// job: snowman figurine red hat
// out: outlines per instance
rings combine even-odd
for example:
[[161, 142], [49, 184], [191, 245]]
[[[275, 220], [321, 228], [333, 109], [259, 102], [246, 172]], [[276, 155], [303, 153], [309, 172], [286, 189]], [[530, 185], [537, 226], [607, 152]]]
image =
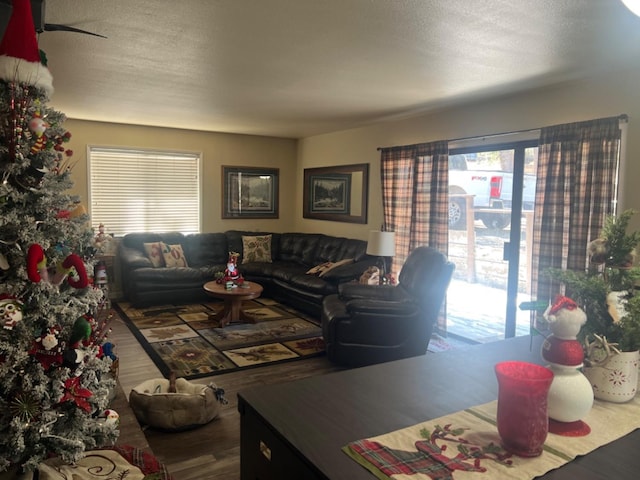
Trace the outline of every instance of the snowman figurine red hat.
[[53, 93], [52, 76], [47, 67], [42, 64], [34, 27], [30, 0], [12, 0], [12, 14], [10, 18], [0, 45], [0, 79], [10, 82], [30, 85], [42, 89], [48, 97]]
[[542, 346], [541, 356], [547, 361], [555, 364], [569, 366], [581, 366], [584, 359], [584, 354], [582, 346], [576, 338], [581, 328], [586, 322], [586, 314], [572, 299], [558, 295], [551, 306], [545, 311], [544, 316], [548, 322], [552, 335], [546, 338]]

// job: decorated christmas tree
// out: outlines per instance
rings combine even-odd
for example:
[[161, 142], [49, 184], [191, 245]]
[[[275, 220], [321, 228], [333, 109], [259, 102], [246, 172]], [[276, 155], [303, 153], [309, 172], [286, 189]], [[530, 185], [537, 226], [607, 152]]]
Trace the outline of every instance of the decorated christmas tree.
[[117, 423], [104, 418], [114, 381], [112, 373], [113, 357], [105, 341], [109, 321], [107, 303], [102, 291], [92, 285], [92, 232], [79, 199], [66, 193], [72, 185], [70, 174], [72, 152], [64, 148], [71, 135], [63, 127], [64, 115], [46, 106], [52, 91], [52, 78], [38, 49], [29, 0], [14, 0], [12, 15], [0, 44], [0, 317], [2, 324], [0, 331], [0, 471], [14, 468], [33, 471], [42, 460], [56, 456], [68, 462], [77, 461], [86, 450], [113, 444], [118, 436]]

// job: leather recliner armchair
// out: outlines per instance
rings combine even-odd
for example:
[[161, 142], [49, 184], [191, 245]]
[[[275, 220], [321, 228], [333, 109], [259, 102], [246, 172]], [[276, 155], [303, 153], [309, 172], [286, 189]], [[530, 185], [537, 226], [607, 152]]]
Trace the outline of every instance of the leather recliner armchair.
[[455, 266], [440, 252], [430, 247], [418, 247], [410, 254], [400, 272], [398, 286], [375, 286], [347, 283], [340, 285], [339, 293], [324, 297], [322, 308], [322, 326], [327, 355], [330, 361], [344, 366], [361, 366], [425, 354]]

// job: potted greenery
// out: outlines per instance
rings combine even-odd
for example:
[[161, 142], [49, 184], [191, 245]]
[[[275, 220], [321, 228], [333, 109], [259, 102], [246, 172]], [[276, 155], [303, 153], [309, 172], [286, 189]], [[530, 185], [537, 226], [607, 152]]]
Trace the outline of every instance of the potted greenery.
[[553, 269], [549, 271], [551, 278], [564, 284], [568, 295], [580, 305], [588, 317], [578, 338], [583, 344], [585, 353], [584, 372], [592, 384], [596, 398], [620, 402], [631, 400], [636, 393], [638, 369], [640, 362], [640, 295], [636, 294], [635, 285], [640, 276], [640, 268], [634, 266], [636, 248], [640, 243], [640, 232], [627, 233], [630, 220], [636, 211], [627, 210], [617, 216], [608, 216], [600, 237], [589, 244], [590, 265], [586, 272], [581, 272]]

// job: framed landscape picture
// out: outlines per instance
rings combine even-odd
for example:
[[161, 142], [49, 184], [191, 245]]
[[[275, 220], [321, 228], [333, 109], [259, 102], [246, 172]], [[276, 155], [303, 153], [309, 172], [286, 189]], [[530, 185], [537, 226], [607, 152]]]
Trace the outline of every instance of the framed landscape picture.
[[279, 169], [251, 167], [222, 166], [222, 192], [223, 196], [222, 209], [222, 219], [245, 218], [278, 218], [278, 209], [279, 187], [278, 183]]
[[368, 164], [360, 164], [356, 165], [345, 165], [333, 167], [312, 168], [304, 170], [303, 217], [316, 219], [357, 223], [366, 223], [367, 213], [368, 173]]
[[333, 173], [335, 174], [315, 175], [310, 176], [310, 213], [327, 213], [348, 214], [350, 210], [349, 206], [351, 187], [351, 173]]

